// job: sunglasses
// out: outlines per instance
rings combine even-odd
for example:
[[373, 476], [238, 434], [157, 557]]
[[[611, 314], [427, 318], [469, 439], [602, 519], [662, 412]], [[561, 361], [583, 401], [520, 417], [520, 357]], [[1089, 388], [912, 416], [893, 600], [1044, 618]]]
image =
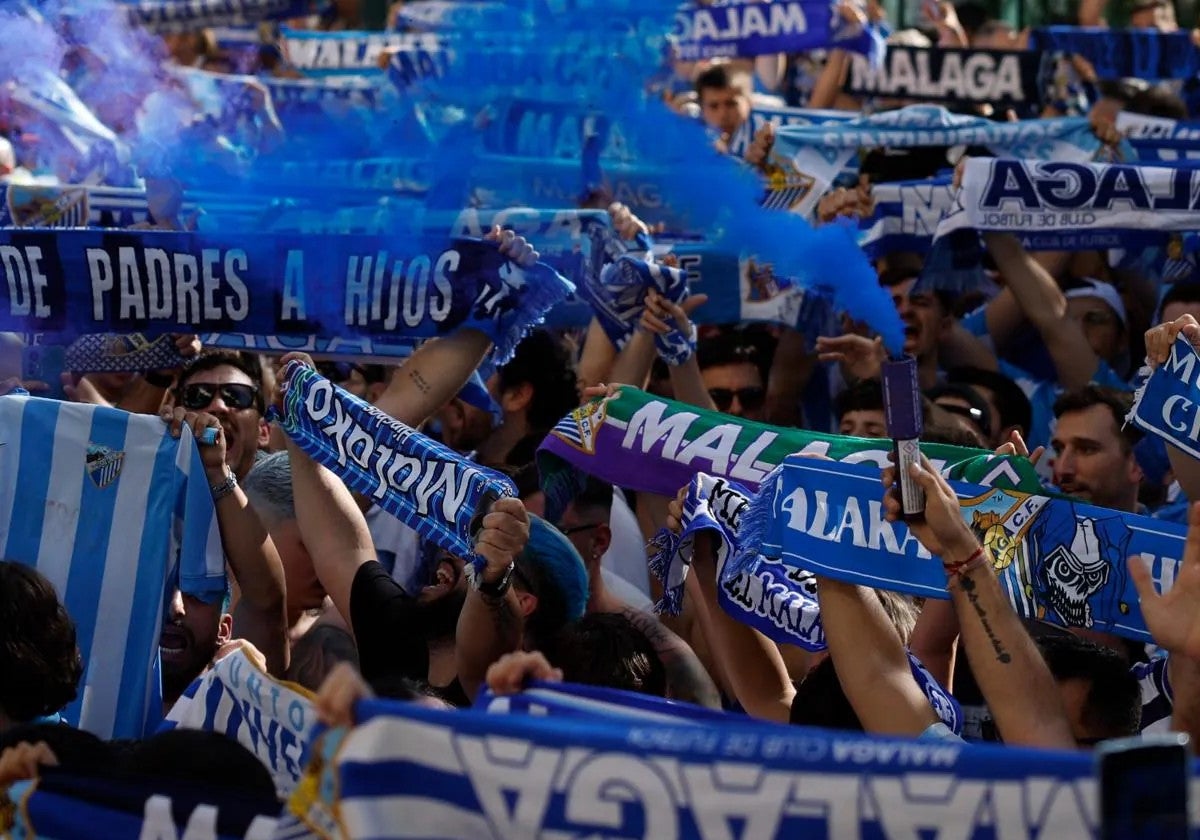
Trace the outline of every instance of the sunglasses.
[[557, 530], [565, 536], [570, 536], [573, 534], [582, 532], [591, 529], [597, 528], [602, 523], [591, 523], [589, 524], [584, 524], [568, 527], [560, 525], [556, 526]]
[[201, 410], [210, 406], [215, 396], [219, 394], [223, 402], [231, 409], [244, 410], [256, 405], [258, 390], [255, 386], [239, 383], [212, 384], [208, 383], [194, 383], [184, 386], [179, 393], [179, 399], [182, 406], [191, 411]]
[[765, 401], [765, 389], [761, 387], [747, 387], [738, 389], [714, 388], [708, 390], [709, 395], [719, 411], [726, 412], [732, 406], [735, 395], [743, 410], [752, 411], [762, 407]]

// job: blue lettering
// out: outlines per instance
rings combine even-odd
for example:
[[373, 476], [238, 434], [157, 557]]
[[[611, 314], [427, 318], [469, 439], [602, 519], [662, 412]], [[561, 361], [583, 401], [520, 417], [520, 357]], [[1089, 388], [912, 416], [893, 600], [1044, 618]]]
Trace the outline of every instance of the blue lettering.
[[1049, 178], [1039, 179], [1036, 183], [1037, 192], [1048, 206], [1066, 209], [1077, 209], [1085, 205], [1096, 190], [1096, 176], [1093, 170], [1087, 166], [1064, 162], [1051, 162], [1040, 166], [1041, 172], [1049, 176], [1061, 175], [1058, 179]]
[[994, 162], [981, 202], [981, 207], [1000, 209], [1006, 200], [1016, 200], [1025, 209], [1040, 209], [1037, 192], [1033, 182], [1020, 161], [999, 159]]
[[1096, 193], [1094, 207], [1099, 208], [1111, 208], [1116, 201], [1127, 201], [1134, 209], [1149, 209], [1150, 203], [1145, 187], [1136, 171], [1122, 167], [1113, 166], [1103, 170]]

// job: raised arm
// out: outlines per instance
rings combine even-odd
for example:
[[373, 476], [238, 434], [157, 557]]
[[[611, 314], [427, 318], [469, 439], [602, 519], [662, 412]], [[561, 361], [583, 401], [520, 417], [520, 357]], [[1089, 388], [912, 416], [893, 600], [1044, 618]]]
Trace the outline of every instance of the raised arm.
[[869, 588], [820, 577], [817, 588], [821, 617], [830, 654], [841, 686], [865, 730], [870, 733], [917, 737], [938, 720], [928, 700], [914, 678], [903, 643], [874, 591]]
[[[1194, 348], [1200, 349], [1200, 324], [1191, 314], [1186, 314], [1175, 320], [1155, 326], [1145, 333], [1146, 361], [1153, 368], [1157, 368], [1168, 360], [1177, 337], [1182, 334], [1191, 342]], [[1200, 501], [1200, 461], [1167, 442], [1167, 452], [1175, 477], [1189, 501]]]
[[1100, 360], [1089, 343], [1080, 324], [1068, 316], [1066, 298], [1053, 276], [1024, 248], [1016, 237], [1010, 234], [986, 233], [984, 238], [988, 248], [1026, 318], [1036, 327], [1055, 365], [1059, 383], [1068, 390], [1085, 386], [1097, 372]]
[[[913, 465], [911, 474], [927, 495], [924, 520], [907, 522], [910, 531], [933, 555], [940, 557], [948, 572], [950, 593], [961, 627], [961, 639], [974, 675], [1006, 744], [1036, 747], [1073, 749], [1076, 745], [1057, 685], [1039, 650], [1013, 610], [994, 573], [990, 559], [962, 518], [956, 494], [945, 480], [922, 455], [921, 466]], [[889, 521], [900, 520], [900, 501], [893, 486], [896, 478], [894, 467], [883, 470], [882, 479], [888, 490], [883, 504]]]
[[[423, 343], [394, 374], [387, 388], [375, 403], [376, 407], [409, 426], [418, 427], [455, 396], [483, 361], [492, 346], [490, 339], [479, 330], [463, 329], [451, 335]], [[495, 227], [487, 237], [500, 243], [500, 251], [519, 265], [530, 266], [537, 261], [539, 254], [521, 237]]]
[[[695, 537], [691, 571], [699, 583], [705, 607], [699, 614], [704, 622], [703, 632], [713, 653], [733, 687], [737, 700], [748, 714], [757, 718], [782, 723], [788, 723], [796, 691], [788, 675], [785, 663], [775, 644], [757, 631], [731, 617], [720, 607], [717, 597], [716, 561], [711, 534], [701, 532]], [[677, 498], [671, 505], [668, 526], [678, 531], [682, 502]]]
[[172, 435], [178, 436], [185, 423], [198, 438], [206, 428], [218, 429], [215, 444], [201, 446], [200, 451], [205, 470], [205, 479], [212, 488], [225, 488], [215, 495], [215, 506], [224, 554], [240, 592], [233, 614], [235, 634], [258, 648], [265, 657], [267, 670], [273, 676], [283, 676], [289, 661], [285, 587], [282, 563], [274, 544], [242, 489], [235, 482], [229, 483], [232, 472], [225, 464], [226, 445], [224, 432], [217, 417], [204, 412], [190, 412], [181, 407], [162, 409], [161, 418], [171, 426]]
[[528, 541], [530, 521], [523, 504], [518, 499], [504, 498], [494, 503], [482, 522], [482, 527], [476, 539], [476, 550], [485, 560], [485, 566], [477, 572], [460, 614], [456, 632], [455, 655], [458, 678], [466, 695], [473, 700], [484, 680], [489, 666], [505, 654], [521, 648], [524, 640], [524, 609], [516, 589], [512, 586], [515, 559]]

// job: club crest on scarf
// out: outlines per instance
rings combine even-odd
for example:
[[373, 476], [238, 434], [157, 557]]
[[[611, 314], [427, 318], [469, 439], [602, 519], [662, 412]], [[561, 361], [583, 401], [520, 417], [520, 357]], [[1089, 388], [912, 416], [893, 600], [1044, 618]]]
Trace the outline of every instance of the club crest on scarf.
[[104, 489], [119, 477], [124, 461], [124, 452], [115, 450], [108, 447], [89, 442], [86, 452], [86, 469], [90, 478], [97, 488]]
[[608, 398], [587, 403], [574, 410], [555, 426], [550, 434], [584, 454], [595, 455], [598, 434], [606, 419]]
[[89, 215], [88, 190], [82, 187], [41, 187], [10, 184], [5, 191], [8, 212], [13, 225], [20, 227], [81, 227], [88, 225]]
[[[1138, 639], [1148, 639], [1125, 567], [1126, 557], [1137, 554], [1147, 558], [1159, 588], [1169, 588], [1182, 553], [1182, 529], [1179, 525], [1099, 508], [1065, 498], [1031, 494], [999, 487], [980, 493], [978, 485], [964, 485], [958, 492], [961, 515], [988, 551], [1006, 597], [1022, 617], [1043, 619], [1065, 626], [1094, 628]], [[791, 458], [763, 486], [745, 517], [752, 524], [771, 509], [775, 521], [762, 530], [761, 553], [833, 578], [930, 597], [946, 598], [945, 577], [938, 563], [903, 524], [886, 521], [879, 498], [878, 472], [858, 465]], [[748, 552], [734, 559], [744, 569]]]

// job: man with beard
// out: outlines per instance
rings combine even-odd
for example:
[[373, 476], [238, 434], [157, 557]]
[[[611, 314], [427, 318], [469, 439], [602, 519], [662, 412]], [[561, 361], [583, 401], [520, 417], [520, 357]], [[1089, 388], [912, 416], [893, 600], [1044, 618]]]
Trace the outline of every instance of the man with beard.
[[248, 474], [268, 436], [260, 366], [254, 356], [221, 352], [203, 355], [182, 374], [174, 393], [174, 407], [165, 407], [160, 415], [171, 427], [171, 434], [178, 436], [186, 424], [199, 440], [207, 427], [218, 429], [215, 443], [199, 446], [206, 476], [213, 495], [225, 559], [237, 582], [238, 596], [231, 615], [225, 615], [226, 605], [217, 600], [209, 604], [177, 592], [170, 603], [160, 645], [164, 703], [168, 708], [184, 690], [207, 667], [222, 642], [234, 636], [247, 640], [263, 653], [270, 674], [282, 677], [289, 663], [283, 567], [273, 542], [239, 484]]

